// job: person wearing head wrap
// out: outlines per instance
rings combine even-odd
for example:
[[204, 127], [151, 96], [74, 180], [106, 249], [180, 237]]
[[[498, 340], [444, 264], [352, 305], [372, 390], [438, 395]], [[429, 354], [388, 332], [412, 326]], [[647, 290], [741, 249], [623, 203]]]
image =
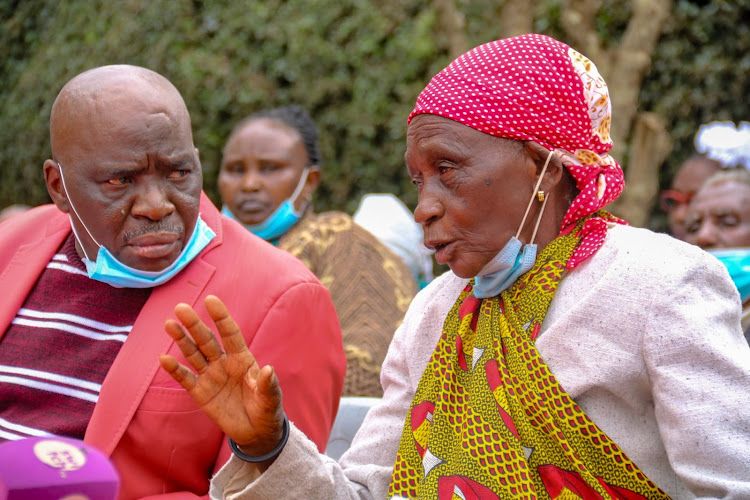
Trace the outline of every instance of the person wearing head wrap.
[[[525, 35], [484, 44], [462, 55], [431, 80], [408, 119], [406, 164], [420, 197], [414, 214], [437, 261], [451, 267], [416, 296], [393, 340], [383, 368], [384, 399], [368, 413], [351, 446], [338, 463], [318, 453], [293, 426], [282, 426], [281, 397], [270, 368], [247, 364], [245, 397], [231, 399], [251, 424], [242, 425], [206, 404], [205, 410], [239, 443], [239, 451], [213, 480], [211, 494], [214, 498], [435, 499], [439, 500], [741, 498], [750, 498], [750, 351], [741, 333], [737, 291], [719, 262], [697, 248], [648, 230], [633, 228], [603, 209], [623, 190], [623, 173], [609, 152], [610, 103], [607, 87], [592, 62], [565, 44], [543, 35]], [[194, 398], [223, 397], [228, 392], [184, 366], [175, 374]], [[196, 341], [208, 358], [218, 344], [207, 335], [197, 335]], [[236, 346], [236, 359], [249, 356], [244, 346]], [[194, 390], [196, 380], [205, 390]]]

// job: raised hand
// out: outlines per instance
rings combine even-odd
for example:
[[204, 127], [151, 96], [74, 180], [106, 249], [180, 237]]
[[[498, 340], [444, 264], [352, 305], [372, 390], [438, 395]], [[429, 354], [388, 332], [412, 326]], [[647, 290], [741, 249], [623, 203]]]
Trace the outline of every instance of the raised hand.
[[273, 450], [281, 440], [283, 428], [282, 395], [278, 380], [271, 366], [260, 367], [246, 345], [238, 327], [229, 314], [225, 305], [216, 296], [206, 296], [205, 306], [221, 337], [224, 348], [220, 345], [213, 333], [199, 318], [195, 311], [188, 305], [183, 303], [177, 305], [174, 311], [179, 322], [169, 318], [164, 325], [166, 331], [175, 341], [195, 373], [169, 355], [161, 355], [160, 360], [161, 366], [183, 387], [206, 414], [249, 455], [261, 456]]

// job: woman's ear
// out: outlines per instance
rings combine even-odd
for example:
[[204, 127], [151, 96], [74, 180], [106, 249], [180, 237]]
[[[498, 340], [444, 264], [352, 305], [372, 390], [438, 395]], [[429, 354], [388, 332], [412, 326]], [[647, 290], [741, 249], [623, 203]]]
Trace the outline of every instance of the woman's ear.
[[[548, 192], [554, 191], [565, 177], [565, 168], [557, 155], [544, 147], [532, 141], [526, 141], [524, 144], [527, 152], [536, 166], [536, 170], [533, 178], [535, 183], [544, 169], [544, 177], [541, 182], [539, 189]], [[544, 167], [547, 162], [546, 170]]]
[[309, 203], [320, 181], [320, 168], [316, 165], [311, 165], [309, 169], [305, 183], [302, 188], [295, 204], [295, 208], [298, 210], [304, 209]]
[[69, 213], [69, 204], [67, 196], [62, 180], [60, 168], [58, 163], [51, 159], [47, 159], [44, 163], [43, 169], [45, 178], [46, 186], [50, 197], [59, 210], [65, 213]]

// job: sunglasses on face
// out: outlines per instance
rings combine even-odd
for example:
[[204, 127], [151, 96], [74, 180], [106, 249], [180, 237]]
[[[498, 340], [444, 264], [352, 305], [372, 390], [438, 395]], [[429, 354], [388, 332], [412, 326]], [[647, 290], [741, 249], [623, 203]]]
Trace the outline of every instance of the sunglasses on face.
[[674, 190], [666, 190], [661, 193], [660, 198], [660, 204], [663, 211], [668, 212], [680, 205], [689, 203], [693, 197], [695, 193], [684, 193]]

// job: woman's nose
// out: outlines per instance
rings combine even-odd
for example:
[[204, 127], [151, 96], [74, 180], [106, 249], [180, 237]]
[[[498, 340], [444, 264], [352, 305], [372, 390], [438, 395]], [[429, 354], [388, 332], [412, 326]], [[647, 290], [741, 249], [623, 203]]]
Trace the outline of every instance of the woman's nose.
[[424, 186], [419, 196], [419, 200], [416, 208], [414, 212], [414, 218], [417, 223], [425, 225], [428, 225], [443, 216], [444, 212], [444, 208], [438, 196], [433, 191], [433, 189]]
[[248, 169], [242, 178], [241, 182], [241, 186], [242, 190], [247, 191], [256, 191], [260, 189], [262, 185], [262, 181], [261, 177], [258, 172], [254, 169]]

